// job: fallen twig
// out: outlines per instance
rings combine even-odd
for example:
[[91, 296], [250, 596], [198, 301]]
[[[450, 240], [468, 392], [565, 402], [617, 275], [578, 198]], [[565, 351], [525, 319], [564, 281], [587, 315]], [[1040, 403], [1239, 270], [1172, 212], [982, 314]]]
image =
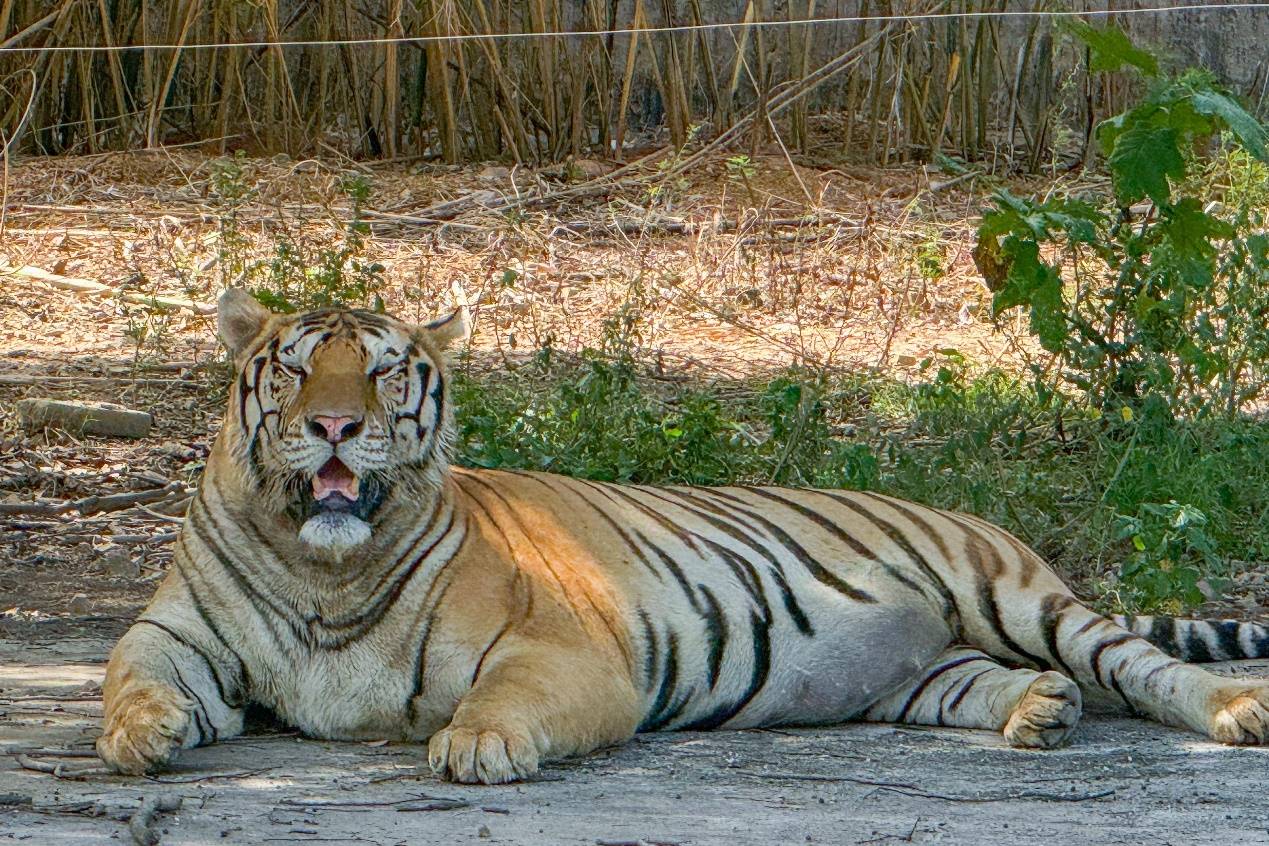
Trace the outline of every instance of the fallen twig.
[[81, 516], [120, 510], [140, 504], [154, 503], [170, 497], [174, 494], [188, 495], [184, 485], [178, 482], [174, 482], [162, 488], [100, 496], [93, 495], [76, 500], [35, 502], [0, 503], [0, 516], [21, 515], [56, 516], [72, 511], [78, 511]]
[[131, 292], [123, 292], [102, 283], [91, 280], [67, 277], [52, 273], [37, 267], [27, 265], [18, 267], [6, 266], [0, 267], [0, 275], [31, 280], [65, 290], [69, 290], [81, 294], [103, 296], [117, 296], [126, 301], [146, 305], [156, 305], [164, 307], [184, 309], [200, 315], [216, 314], [216, 306], [186, 299], [161, 295], [148, 295]]
[[1058, 802], [1080, 802], [1105, 798], [1114, 794], [1117, 790], [1111, 789], [1087, 793], [1069, 794], [1026, 791], [994, 795], [972, 796], [959, 796], [936, 793], [903, 787], [882, 785], [877, 788], [907, 796], [952, 802], [983, 803], [1028, 800]]
[[163, 784], [186, 784], [225, 779], [232, 779], [245, 778], [271, 771], [278, 767], [266, 767], [258, 769], [235, 772], [212, 774], [201, 776], [144, 776], [147, 781]]
[[162, 795], [145, 797], [136, 811], [129, 820], [128, 828], [134, 844], [138, 846], [155, 846], [160, 841], [160, 835], [154, 828], [159, 813], [170, 813], [179, 810], [183, 801], [181, 796]]
[[378, 802], [332, 802], [320, 800], [282, 799], [279, 804], [286, 807], [310, 810], [352, 811], [356, 812], [385, 808], [409, 811], [450, 810], [468, 807], [470, 803], [460, 799], [420, 794], [406, 799]]
[[85, 758], [98, 758], [96, 751], [90, 748], [68, 749], [34, 747], [10, 750], [10, 754], [19, 755], [50, 757]]
[[38, 760], [21, 753], [15, 756], [16, 761], [23, 769], [50, 774], [59, 779], [76, 780], [84, 778], [108, 775], [114, 774], [111, 770], [104, 766], [93, 766], [74, 768], [68, 768], [66, 764]]

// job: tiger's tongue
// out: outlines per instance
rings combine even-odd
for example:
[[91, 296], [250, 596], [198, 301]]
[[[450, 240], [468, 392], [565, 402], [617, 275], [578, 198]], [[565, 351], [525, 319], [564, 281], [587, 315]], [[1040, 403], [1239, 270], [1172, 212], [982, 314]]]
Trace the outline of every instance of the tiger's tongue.
[[359, 479], [345, 464], [336, 457], [332, 456], [318, 471], [313, 478], [313, 495], [315, 500], [322, 501], [334, 494], [339, 494], [349, 501], [357, 500], [359, 492]]

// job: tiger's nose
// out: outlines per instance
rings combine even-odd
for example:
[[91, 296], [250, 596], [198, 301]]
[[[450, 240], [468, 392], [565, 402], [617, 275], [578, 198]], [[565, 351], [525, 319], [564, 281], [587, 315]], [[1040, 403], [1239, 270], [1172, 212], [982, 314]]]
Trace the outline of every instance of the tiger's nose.
[[357, 435], [363, 426], [363, 418], [357, 418], [349, 416], [337, 416], [315, 415], [308, 422], [310, 432], [317, 437], [334, 444], [353, 437]]

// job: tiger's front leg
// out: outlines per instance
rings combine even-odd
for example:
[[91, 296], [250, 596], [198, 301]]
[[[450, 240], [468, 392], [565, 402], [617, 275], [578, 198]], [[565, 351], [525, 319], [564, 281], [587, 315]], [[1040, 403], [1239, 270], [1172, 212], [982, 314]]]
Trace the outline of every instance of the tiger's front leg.
[[138, 775], [160, 768], [169, 763], [180, 749], [203, 745], [242, 732], [243, 712], [225, 702], [226, 684], [237, 684], [209, 649], [199, 644], [198, 634], [181, 629], [181, 624], [142, 619], [127, 632], [112, 651], [104, 685], [104, 731], [95, 746], [104, 763], [119, 773]]
[[641, 703], [624, 664], [615, 663], [611, 655], [587, 645], [543, 643], [516, 636], [505, 638], [487, 655], [469, 692], [461, 699], [449, 725], [430, 738], [429, 763], [435, 773], [458, 782], [496, 784], [526, 778], [536, 772], [540, 762], [582, 753], [629, 739], [636, 731]]

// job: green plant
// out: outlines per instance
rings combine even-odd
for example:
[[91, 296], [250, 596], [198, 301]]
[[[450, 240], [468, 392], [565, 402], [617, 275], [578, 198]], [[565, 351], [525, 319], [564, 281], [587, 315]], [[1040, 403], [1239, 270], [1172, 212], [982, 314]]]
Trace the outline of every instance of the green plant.
[[1121, 595], [1125, 589], [1132, 594], [1132, 606], [1149, 610], [1155, 609], [1179, 612], [1187, 605], [1194, 605], [1204, 601], [1200, 583], [1204, 576], [1226, 569], [1207, 530], [1208, 517], [1192, 505], [1172, 501], [1165, 503], [1142, 502], [1133, 516], [1119, 515], [1115, 522], [1115, 539], [1131, 541], [1132, 551], [1120, 566], [1118, 578]]
[[349, 174], [341, 179], [340, 187], [350, 203], [350, 216], [345, 225], [343, 236], [337, 247], [319, 249], [315, 256], [308, 255], [300, 245], [288, 239], [278, 242], [272, 260], [258, 263], [248, 270], [248, 276], [254, 283], [249, 290], [261, 303], [274, 310], [288, 313], [332, 306], [369, 307], [382, 311], [384, 306], [380, 294], [384, 284], [384, 265], [364, 259], [368, 226], [361, 213], [373, 190], [369, 180], [360, 174]]
[[1255, 171], [1269, 160], [1269, 133], [1203, 70], [1164, 74], [1153, 57], [1132, 45], [1121, 31], [1075, 24], [1072, 29], [1089, 47], [1094, 71], [1133, 67], [1145, 77], [1150, 89], [1140, 104], [1102, 123], [1096, 132], [1112, 178], [1113, 196], [1029, 200], [1000, 190], [981, 224], [975, 258], [994, 295], [993, 310], [998, 316], [1019, 307], [1029, 309], [1031, 333], [1063, 364], [1060, 380], [1078, 387], [1097, 408], [1139, 407], [1148, 397], [1160, 398], [1173, 414], [1232, 414], [1267, 392], [1269, 376], [1264, 369], [1269, 347], [1264, 315], [1269, 314], [1269, 241], [1264, 232], [1266, 215], [1248, 178], [1224, 193], [1224, 203], [1210, 201], [1220, 188], [1212, 174]]
[[217, 256], [222, 288], [234, 284], [246, 272], [249, 263], [250, 243], [241, 231], [239, 216], [243, 207], [255, 197], [258, 192], [248, 184], [246, 172], [247, 164], [245, 152], [239, 149], [233, 157], [223, 157], [210, 162], [212, 199], [217, 212], [218, 231], [217, 246]]

